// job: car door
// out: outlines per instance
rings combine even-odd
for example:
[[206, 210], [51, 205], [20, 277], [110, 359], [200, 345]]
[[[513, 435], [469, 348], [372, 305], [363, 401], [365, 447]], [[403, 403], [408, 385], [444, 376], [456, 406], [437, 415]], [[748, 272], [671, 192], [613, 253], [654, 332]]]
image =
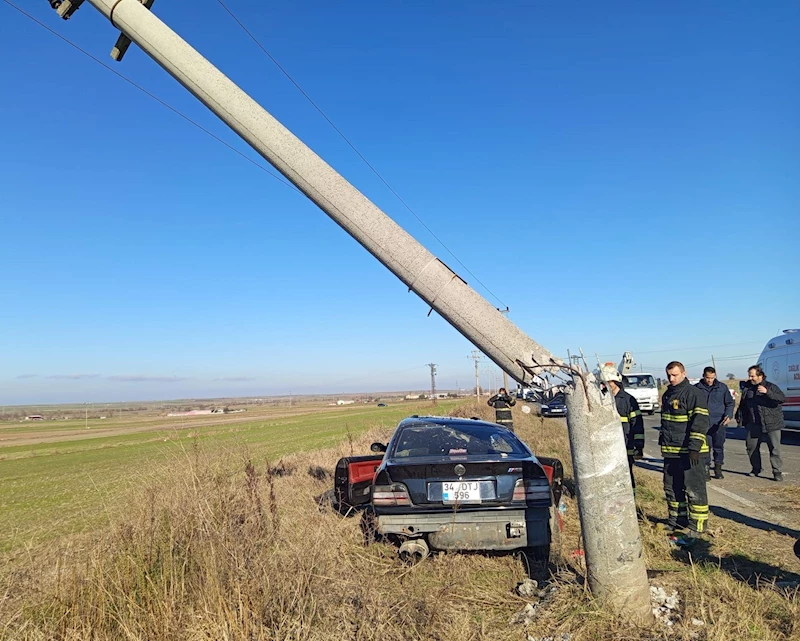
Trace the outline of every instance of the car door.
[[337, 462], [334, 477], [334, 492], [336, 509], [343, 512], [364, 507], [371, 501], [371, 489], [375, 473], [384, 458], [384, 453], [370, 455], [345, 457]]

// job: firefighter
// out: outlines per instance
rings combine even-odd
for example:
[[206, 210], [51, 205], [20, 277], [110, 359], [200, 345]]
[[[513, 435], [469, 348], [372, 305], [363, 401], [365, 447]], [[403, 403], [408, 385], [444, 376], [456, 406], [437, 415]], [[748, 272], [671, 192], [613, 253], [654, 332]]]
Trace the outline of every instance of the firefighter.
[[664, 487], [668, 508], [668, 521], [676, 536], [689, 529], [689, 539], [705, 531], [709, 511], [706, 484], [706, 460], [710, 454], [706, 436], [709, 418], [705, 395], [687, 380], [684, 364], [673, 360], [665, 367], [669, 384], [662, 398], [662, 410], [659, 443], [664, 461]]
[[635, 490], [636, 485], [633, 473], [633, 461], [643, 456], [644, 440], [644, 425], [641, 412], [638, 403], [635, 398], [623, 389], [623, 378], [614, 366], [602, 366], [600, 373], [600, 377], [614, 396], [616, 407], [620, 417], [625, 441], [632, 486]]
[[510, 408], [515, 405], [516, 401], [512, 396], [508, 395], [505, 388], [500, 388], [497, 394], [493, 395], [486, 403], [495, 409], [496, 415], [496, 423], [513, 431], [513, 426], [512, 413]]

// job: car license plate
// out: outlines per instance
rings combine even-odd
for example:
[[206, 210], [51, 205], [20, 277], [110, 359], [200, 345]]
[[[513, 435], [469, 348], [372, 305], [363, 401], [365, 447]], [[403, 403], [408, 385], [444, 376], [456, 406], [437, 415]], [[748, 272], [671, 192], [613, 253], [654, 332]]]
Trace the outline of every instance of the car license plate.
[[476, 481], [457, 481], [455, 482], [446, 482], [442, 483], [442, 499], [443, 503], [481, 503], [480, 483]]

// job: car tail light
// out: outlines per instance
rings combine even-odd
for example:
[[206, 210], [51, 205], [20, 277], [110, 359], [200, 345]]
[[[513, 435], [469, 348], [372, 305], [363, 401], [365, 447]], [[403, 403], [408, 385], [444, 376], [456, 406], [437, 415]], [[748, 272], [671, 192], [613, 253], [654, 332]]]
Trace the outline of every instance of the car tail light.
[[524, 502], [550, 500], [550, 487], [546, 479], [518, 479], [515, 484], [513, 494], [512, 501], [517, 502]]
[[406, 506], [411, 504], [408, 490], [405, 485], [399, 483], [395, 483], [390, 485], [377, 485], [373, 487], [372, 502], [374, 506]]

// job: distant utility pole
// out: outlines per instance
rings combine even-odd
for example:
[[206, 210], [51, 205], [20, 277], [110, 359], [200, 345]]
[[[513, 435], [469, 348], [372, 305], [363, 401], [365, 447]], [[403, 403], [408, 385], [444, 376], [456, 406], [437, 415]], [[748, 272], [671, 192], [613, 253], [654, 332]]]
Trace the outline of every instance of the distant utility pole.
[[479, 366], [479, 362], [481, 359], [481, 352], [477, 350], [473, 350], [467, 358], [474, 360], [475, 374], [475, 382], [476, 398], [480, 399], [480, 387]]
[[712, 367], [713, 365], [715, 372], [716, 370], [716, 364], [715, 359], [713, 353], [711, 356], [712, 363]]
[[433, 400], [433, 404], [435, 405], [437, 404], [436, 395], [436, 386], [435, 382], [436, 370], [437, 365], [433, 363], [426, 364], [430, 368], [431, 378], [431, 397]]

